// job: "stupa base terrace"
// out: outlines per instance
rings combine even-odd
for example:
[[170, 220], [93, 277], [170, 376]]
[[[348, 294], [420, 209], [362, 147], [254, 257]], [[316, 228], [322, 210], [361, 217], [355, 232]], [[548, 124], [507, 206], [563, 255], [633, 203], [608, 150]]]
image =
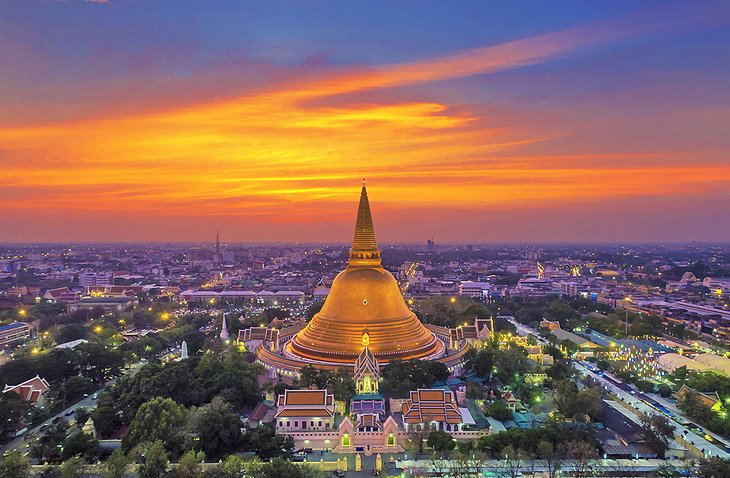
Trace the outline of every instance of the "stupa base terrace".
[[[296, 377], [303, 366], [312, 365], [318, 368], [332, 371], [344, 369], [352, 373], [354, 361], [345, 362], [334, 360], [329, 362], [321, 359], [309, 359], [290, 352], [291, 341], [304, 326], [284, 328], [278, 338], [278, 343], [266, 342], [255, 344], [253, 349], [258, 363], [262, 364], [268, 371], [271, 377], [283, 376]], [[424, 326], [434, 334], [436, 346], [436, 352], [421, 359], [426, 360], [443, 363], [452, 372], [459, 372], [464, 360], [464, 356], [472, 345], [466, 344], [458, 350], [451, 350], [444, 345], [449, 343], [449, 329], [433, 325]], [[387, 364], [389, 359], [378, 357], [378, 361], [383, 364]]]

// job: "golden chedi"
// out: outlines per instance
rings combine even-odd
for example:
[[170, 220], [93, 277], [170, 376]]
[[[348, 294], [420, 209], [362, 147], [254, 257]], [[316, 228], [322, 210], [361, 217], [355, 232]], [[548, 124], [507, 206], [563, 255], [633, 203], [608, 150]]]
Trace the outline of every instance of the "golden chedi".
[[330, 292], [321, 310], [287, 345], [287, 352], [308, 361], [347, 365], [351, 365], [366, 345], [381, 364], [395, 359], [432, 358], [443, 356], [445, 346], [418, 319], [406, 304], [394, 277], [381, 266], [380, 252], [377, 246], [366, 189], [363, 183], [354, 236], [346, 269], [339, 273], [333, 282]]

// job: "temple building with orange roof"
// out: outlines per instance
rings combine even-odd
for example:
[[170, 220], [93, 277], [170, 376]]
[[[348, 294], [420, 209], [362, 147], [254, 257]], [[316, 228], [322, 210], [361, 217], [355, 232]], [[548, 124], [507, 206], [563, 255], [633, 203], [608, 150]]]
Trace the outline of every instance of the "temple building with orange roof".
[[404, 426], [407, 430], [424, 427], [448, 432], [460, 430], [463, 422], [462, 413], [456, 402], [453, 392], [439, 389], [420, 389], [410, 392], [409, 398], [402, 405], [402, 413]]
[[284, 394], [278, 396], [275, 418], [277, 431], [329, 430], [333, 428], [334, 422], [334, 396], [325, 390], [285, 390]]

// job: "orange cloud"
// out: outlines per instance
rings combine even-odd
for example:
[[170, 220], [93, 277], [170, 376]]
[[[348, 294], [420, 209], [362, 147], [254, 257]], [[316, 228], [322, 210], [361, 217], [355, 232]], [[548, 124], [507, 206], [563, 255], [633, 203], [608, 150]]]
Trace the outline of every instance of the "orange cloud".
[[709, 161], [701, 154], [694, 165], [656, 163], [657, 159], [676, 153], [608, 153], [561, 155], [520, 152], [527, 146], [538, 149], [558, 139], [558, 135], [488, 118], [482, 109], [451, 105], [432, 100], [320, 105], [316, 100], [336, 95], [488, 73], [542, 61], [585, 46], [616, 37], [615, 29], [604, 25], [579, 28], [462, 52], [437, 59], [371, 69], [331, 72], [321, 77], [282, 83], [242, 97], [124, 117], [65, 122], [57, 124], [0, 129], [0, 157], [6, 194], [0, 195], [0, 205], [9, 219], [35, 211], [61, 215], [116, 214], [134, 217], [239, 217], [255, 223], [351, 221], [354, 185], [365, 175], [379, 192], [381, 210], [398, 207], [474, 211], [502, 208], [514, 209], [620, 197], [673, 195], [680, 191], [723, 189], [730, 181], [730, 167]]

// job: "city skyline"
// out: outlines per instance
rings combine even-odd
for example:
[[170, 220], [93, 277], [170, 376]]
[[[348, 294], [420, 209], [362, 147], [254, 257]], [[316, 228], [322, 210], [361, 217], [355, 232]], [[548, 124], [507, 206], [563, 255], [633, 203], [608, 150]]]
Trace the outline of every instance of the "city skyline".
[[113, 1], [77, 2], [7, 2], [0, 7], [0, 61], [9, 73], [0, 85], [0, 159], [4, 171], [0, 202], [0, 242], [209, 242], [219, 229], [225, 242], [346, 243], [351, 239], [352, 215], [361, 178], [366, 176], [381, 244], [420, 243], [433, 236], [437, 243], [721, 242], [730, 239], [730, 225], [724, 220], [730, 188], [728, 54], [730, 10], [720, 2], [705, 2], [700, 10], [675, 2], [565, 3], [565, 12], [527, 1], [519, 6], [473, 4], [456, 7], [433, 3], [414, 11], [415, 3], [388, 4], [387, 14], [363, 5], [320, 2], [307, 7], [283, 2], [264, 5], [231, 5], [226, 13], [205, 11], [204, 5]]

